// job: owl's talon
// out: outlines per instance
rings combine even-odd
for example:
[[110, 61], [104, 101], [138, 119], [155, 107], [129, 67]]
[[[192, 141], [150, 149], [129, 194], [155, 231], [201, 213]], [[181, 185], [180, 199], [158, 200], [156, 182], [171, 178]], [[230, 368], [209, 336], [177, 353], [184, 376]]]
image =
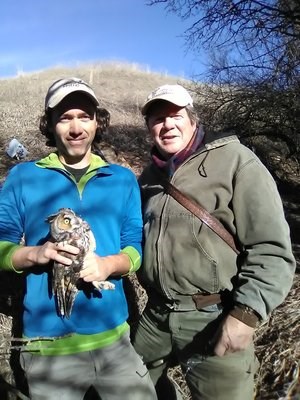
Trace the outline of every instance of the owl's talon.
[[94, 287], [100, 291], [103, 290], [114, 290], [116, 285], [108, 281], [94, 281], [92, 282], [94, 286]]

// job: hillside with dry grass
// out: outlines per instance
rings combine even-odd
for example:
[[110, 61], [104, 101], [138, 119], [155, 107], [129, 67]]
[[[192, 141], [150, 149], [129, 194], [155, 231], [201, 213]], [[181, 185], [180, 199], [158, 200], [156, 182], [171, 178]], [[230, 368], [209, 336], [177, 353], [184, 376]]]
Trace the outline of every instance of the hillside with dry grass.
[[[0, 81], [0, 183], [4, 180], [9, 168], [18, 161], [8, 157], [5, 150], [10, 140], [16, 138], [26, 147], [29, 153], [26, 159], [35, 159], [49, 153], [50, 149], [44, 145], [44, 139], [38, 131], [39, 118], [43, 110], [43, 100], [49, 85], [56, 79], [71, 76], [77, 76], [90, 83], [101, 101], [103, 107], [111, 112], [111, 127], [103, 137], [101, 148], [106, 158], [110, 161], [120, 163], [130, 168], [138, 175], [148, 161], [150, 142], [140, 112], [140, 108], [145, 97], [154, 87], [167, 83], [180, 83], [187, 86], [187, 81], [173, 77], [139, 70], [135, 65], [101, 64], [103, 65], [87, 65], [71, 69], [58, 68]], [[258, 330], [256, 340], [257, 356], [262, 364], [257, 377], [257, 391], [256, 400], [273, 400], [278, 399], [300, 400], [299, 370], [300, 348], [300, 330], [299, 326], [300, 306], [300, 285], [298, 269], [293, 287], [287, 299]], [[26, 386], [18, 385], [22, 378], [17, 360], [19, 343], [12, 342], [12, 336], [20, 337], [20, 323], [22, 278], [8, 273], [0, 272], [0, 400], [26, 399], [17, 389], [26, 390]], [[285, 177], [284, 185], [279, 186], [290, 226], [293, 244], [299, 267], [300, 243], [300, 216], [299, 185], [300, 180], [299, 173], [293, 169], [291, 174], [286, 168], [281, 172]], [[133, 328], [146, 300], [146, 295], [134, 277], [125, 282], [131, 313], [130, 321]], [[185, 400], [189, 399], [189, 394], [179, 368], [170, 369], [170, 375], [179, 387]], [[289, 187], [289, 180], [294, 182]]]

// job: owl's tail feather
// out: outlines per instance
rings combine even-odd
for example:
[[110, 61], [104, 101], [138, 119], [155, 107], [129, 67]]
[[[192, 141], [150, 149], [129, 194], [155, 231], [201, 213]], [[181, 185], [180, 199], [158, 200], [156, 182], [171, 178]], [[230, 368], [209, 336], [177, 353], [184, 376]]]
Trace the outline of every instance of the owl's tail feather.
[[64, 274], [64, 270], [60, 265], [55, 263], [54, 266], [52, 274], [52, 291], [56, 301], [57, 313], [58, 315], [63, 317], [65, 314], [65, 287]]
[[65, 296], [63, 282], [60, 283], [62, 284], [57, 287], [56, 288], [55, 294], [57, 303], [57, 307], [59, 315], [61, 316], [65, 316], [65, 308], [66, 310], [65, 301]]
[[72, 282], [69, 282], [67, 286], [65, 291], [64, 302], [64, 314], [66, 318], [69, 318], [71, 314], [72, 310], [76, 295], [78, 291], [77, 285]]

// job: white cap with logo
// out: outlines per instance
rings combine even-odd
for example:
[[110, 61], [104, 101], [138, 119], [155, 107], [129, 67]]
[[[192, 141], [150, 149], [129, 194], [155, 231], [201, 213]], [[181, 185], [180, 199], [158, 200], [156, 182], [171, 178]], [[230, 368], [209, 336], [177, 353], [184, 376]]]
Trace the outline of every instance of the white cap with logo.
[[189, 93], [183, 86], [177, 84], [173, 85], [167, 84], [157, 88], [149, 94], [143, 106], [141, 111], [143, 115], [146, 115], [150, 105], [154, 102], [158, 100], [164, 100], [172, 103], [180, 107], [184, 107], [188, 105], [193, 106], [193, 100]]
[[60, 79], [56, 81], [49, 87], [45, 100], [45, 109], [51, 109], [58, 105], [66, 96], [72, 93], [77, 91], [82, 92], [89, 96], [92, 101], [98, 106], [99, 102], [93, 90], [87, 83], [80, 79], [75, 77]]

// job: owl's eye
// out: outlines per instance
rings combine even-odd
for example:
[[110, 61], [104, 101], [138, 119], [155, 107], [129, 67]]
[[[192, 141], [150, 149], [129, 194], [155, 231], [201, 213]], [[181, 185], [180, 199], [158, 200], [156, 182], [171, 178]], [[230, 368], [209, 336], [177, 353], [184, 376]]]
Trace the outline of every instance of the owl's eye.
[[64, 224], [66, 225], [70, 224], [71, 220], [70, 218], [65, 217], [64, 220]]

